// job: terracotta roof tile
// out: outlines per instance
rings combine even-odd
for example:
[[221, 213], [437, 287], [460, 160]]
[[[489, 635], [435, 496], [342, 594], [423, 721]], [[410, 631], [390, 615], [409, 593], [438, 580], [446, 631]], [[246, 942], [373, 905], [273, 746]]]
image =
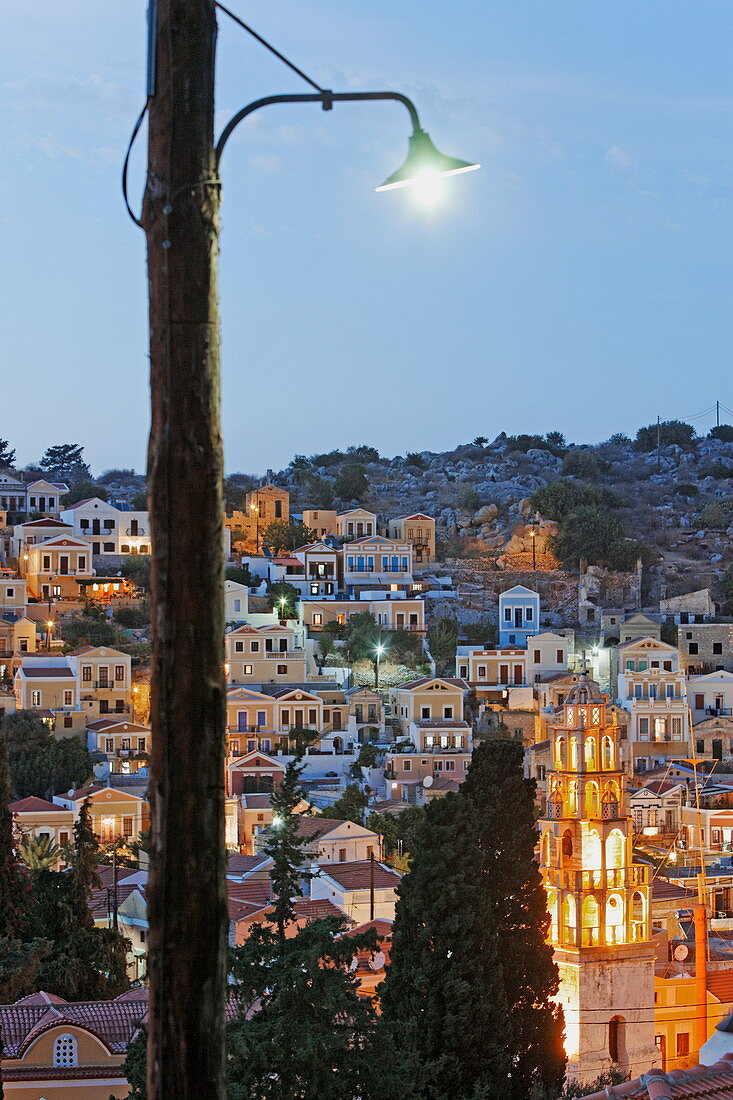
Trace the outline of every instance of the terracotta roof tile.
[[62, 807], [35, 796], [29, 796], [25, 798], [9, 804], [9, 809], [12, 814], [30, 812], [69, 812]]
[[[325, 864], [321, 865], [322, 873], [333, 879], [345, 890], [369, 889], [371, 882], [371, 864], [370, 860]], [[395, 888], [400, 884], [401, 876], [397, 873], [375, 861], [374, 866], [374, 884], [376, 888]]]

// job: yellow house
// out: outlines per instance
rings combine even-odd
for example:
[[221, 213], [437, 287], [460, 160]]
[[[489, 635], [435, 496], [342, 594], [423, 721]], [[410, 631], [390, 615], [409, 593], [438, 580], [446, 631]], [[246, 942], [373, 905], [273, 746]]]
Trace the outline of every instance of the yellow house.
[[295, 631], [290, 627], [281, 625], [258, 628], [246, 624], [228, 632], [225, 636], [226, 679], [229, 684], [259, 684], [276, 682], [287, 683], [299, 683], [305, 681], [307, 660], [305, 650], [295, 648]]
[[14, 832], [19, 837], [46, 837], [57, 846], [62, 847], [71, 841], [73, 826], [73, 815], [71, 810], [34, 796], [30, 796], [9, 804], [9, 810], [12, 816]]
[[425, 633], [426, 629], [424, 600], [417, 598], [392, 598], [386, 592], [384, 599], [321, 600], [303, 599], [300, 603], [301, 614], [304, 624], [310, 631], [319, 632], [328, 622], [343, 625], [354, 615], [366, 612], [373, 614], [379, 625], [391, 630], [407, 630], [419, 633]]
[[388, 534], [390, 539], [399, 542], [409, 542], [413, 548], [415, 565], [426, 564], [435, 560], [436, 556], [436, 528], [435, 519], [423, 513], [413, 513], [398, 517], [389, 521], [388, 526]]
[[131, 656], [111, 647], [99, 647], [87, 646], [72, 652], [69, 656], [70, 664], [77, 674], [81, 701], [98, 703], [98, 712], [100, 716], [111, 713], [120, 715], [131, 713], [132, 693]]
[[226, 699], [227, 719], [226, 741], [228, 758], [237, 758], [245, 753], [257, 750], [268, 754], [278, 747], [287, 748], [287, 737], [279, 739], [276, 721], [277, 703], [272, 696], [241, 686], [227, 687]]
[[78, 684], [75, 672], [67, 658], [50, 655], [24, 657], [14, 677], [14, 691], [17, 710], [32, 710], [41, 717], [48, 720], [58, 733], [69, 736], [82, 731], [85, 725], [85, 716], [80, 706]]
[[6, 1100], [105, 1100], [128, 1097], [129, 1089], [123, 1066], [127, 1046], [138, 1031], [147, 1010], [146, 990], [134, 989], [111, 1001], [68, 1002], [57, 996], [43, 992], [32, 994], [11, 1005], [0, 1006], [0, 1025], [3, 1037], [3, 1087]]
[[[661, 1058], [662, 1069], [666, 1072], [697, 1065], [696, 1026], [698, 1015], [696, 980], [694, 975], [685, 974], [684, 976], [668, 977], [656, 976], [654, 984], [654, 1018], [655, 1042]], [[733, 975], [729, 969], [707, 972], [707, 1035], [712, 1035], [717, 1024], [733, 1011]]]
[[78, 819], [83, 803], [88, 800], [93, 831], [102, 843], [109, 843], [119, 838], [126, 839], [134, 839], [149, 827], [149, 806], [146, 800], [125, 790], [93, 785], [71, 792], [67, 796], [55, 795], [52, 801], [57, 805], [72, 811], [74, 821]]
[[303, 512], [303, 523], [312, 530], [314, 531], [319, 540], [327, 536], [336, 536], [337, 532], [337, 514], [335, 510], [313, 509], [305, 509]]
[[0, 576], [0, 612], [4, 613], [10, 611], [20, 616], [24, 613], [27, 602], [26, 579], [9, 576]]
[[85, 540], [60, 534], [39, 544], [30, 545], [27, 551], [28, 557], [24, 564], [29, 594], [40, 600], [75, 599], [79, 597], [79, 581], [88, 581], [93, 578], [91, 544]]
[[89, 750], [106, 756], [112, 773], [133, 774], [143, 767], [147, 767], [150, 749], [151, 730], [147, 727], [133, 722], [121, 721], [112, 717], [106, 717], [87, 724], [87, 743]]
[[377, 518], [375, 513], [362, 508], [354, 508], [336, 515], [336, 536], [350, 542], [356, 539], [373, 537], [377, 534]]
[[0, 618], [0, 680], [9, 679], [19, 664], [24, 654], [32, 654], [36, 652], [37, 640], [36, 624], [25, 616], [5, 620]]
[[412, 588], [413, 548], [408, 542], [398, 542], [379, 536], [373, 536], [346, 543], [341, 550], [342, 575], [344, 587], [355, 587], [362, 588], [372, 586], [376, 588], [393, 585], [397, 589]]

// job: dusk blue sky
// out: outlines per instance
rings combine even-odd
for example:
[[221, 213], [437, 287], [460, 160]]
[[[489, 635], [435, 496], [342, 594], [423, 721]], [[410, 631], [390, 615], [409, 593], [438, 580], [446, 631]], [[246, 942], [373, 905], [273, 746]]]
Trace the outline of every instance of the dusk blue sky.
[[[229, 144], [223, 162], [221, 291], [226, 469], [254, 472], [282, 466], [293, 456], [366, 441], [387, 454], [450, 448], [481, 433], [561, 430], [574, 441], [597, 441], [656, 419], [689, 416], [720, 398], [731, 407], [731, 176], [733, 7], [718, 0], [555, 0], [402, 0], [229, 0], [232, 7], [322, 84], [337, 90], [397, 88], [412, 96], [436, 145], [448, 154], [482, 162], [483, 170], [450, 180], [442, 206], [415, 207], [407, 190], [376, 194], [373, 189], [404, 159], [409, 127], [404, 110], [393, 104], [270, 107], [245, 122]], [[144, 99], [145, 7], [143, 0], [31, 0], [21, 5], [5, 1], [0, 40], [3, 389], [0, 434], [17, 447], [20, 465], [36, 460], [49, 442], [79, 441], [95, 472], [122, 465], [144, 469], [148, 426], [147, 321], [144, 236], [126, 217], [118, 184], [128, 134]], [[309, 89], [238, 28], [220, 16], [217, 111], [222, 125], [237, 108], [262, 95]], [[131, 173], [133, 196], [142, 194], [144, 139]]]

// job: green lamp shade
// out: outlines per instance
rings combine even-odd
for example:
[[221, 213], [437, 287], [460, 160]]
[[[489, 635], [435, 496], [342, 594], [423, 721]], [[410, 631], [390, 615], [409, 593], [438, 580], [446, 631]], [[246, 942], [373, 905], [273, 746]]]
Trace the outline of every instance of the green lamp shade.
[[427, 133], [422, 130], [415, 130], [409, 139], [408, 155], [401, 167], [379, 186], [375, 191], [384, 191], [410, 185], [427, 176], [448, 175], [463, 173], [477, 169], [480, 165], [444, 155], [438, 151]]

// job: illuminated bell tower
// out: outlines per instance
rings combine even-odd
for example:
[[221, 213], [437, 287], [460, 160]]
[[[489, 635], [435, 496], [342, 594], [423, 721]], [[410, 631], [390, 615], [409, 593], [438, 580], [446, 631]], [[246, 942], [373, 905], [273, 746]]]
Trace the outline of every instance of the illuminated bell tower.
[[654, 1041], [654, 951], [650, 939], [649, 885], [646, 865], [632, 863], [631, 823], [627, 811], [624, 777], [620, 764], [619, 728], [614, 715], [606, 713], [608, 700], [584, 671], [559, 710], [552, 733], [552, 769], [548, 774], [547, 816], [541, 821], [541, 867], [547, 891], [551, 925], [550, 938], [560, 976], [559, 1000], [564, 1010], [569, 1076], [588, 1082], [616, 1063], [636, 1077], [659, 1061]]

